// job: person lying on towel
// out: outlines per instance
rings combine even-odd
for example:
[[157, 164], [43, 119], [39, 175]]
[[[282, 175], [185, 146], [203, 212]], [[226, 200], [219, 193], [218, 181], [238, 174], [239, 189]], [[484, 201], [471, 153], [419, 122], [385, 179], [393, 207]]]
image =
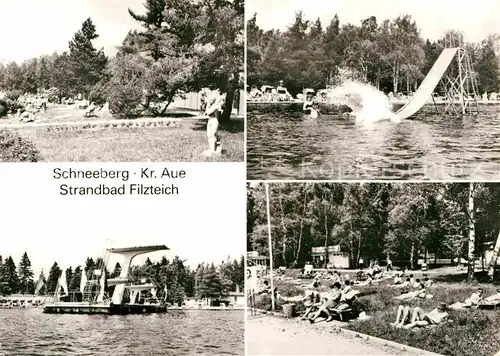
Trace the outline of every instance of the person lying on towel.
[[403, 300], [408, 300], [416, 298], [423, 299], [425, 299], [427, 295], [426, 290], [423, 283], [419, 283], [417, 289], [417, 290], [405, 293], [400, 295], [401, 296], [394, 297], [394, 299]]
[[451, 309], [457, 309], [470, 308], [479, 304], [480, 304], [483, 298], [483, 290], [482, 288], [478, 288], [477, 292], [473, 293], [470, 297], [466, 299], [464, 303], [458, 302], [455, 303], [451, 305], [450, 306]]
[[486, 298], [485, 297], [485, 302], [495, 302], [500, 301], [500, 289], [497, 289], [497, 293], [490, 296]]

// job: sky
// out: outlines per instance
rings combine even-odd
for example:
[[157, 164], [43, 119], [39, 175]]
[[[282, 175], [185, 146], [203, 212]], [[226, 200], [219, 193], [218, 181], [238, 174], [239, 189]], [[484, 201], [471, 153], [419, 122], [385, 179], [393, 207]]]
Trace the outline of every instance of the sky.
[[130, 29], [140, 28], [139, 24], [128, 14], [128, 7], [136, 12], [143, 13], [144, 7], [144, 0], [17, 0], [0, 0], [0, 61], [20, 61], [46, 54], [51, 54], [55, 51], [60, 52], [68, 50], [68, 43], [72, 38], [75, 32], [81, 28], [81, 24], [89, 17], [92, 19], [100, 36], [93, 44], [98, 48], [104, 48], [106, 55], [115, 55], [116, 47], [120, 45]]
[[382, 0], [375, 1], [367, 0], [247, 0], [246, 14], [248, 18], [257, 12], [257, 25], [265, 30], [274, 29], [284, 29], [293, 23], [295, 12], [302, 10], [308, 20], [315, 21], [319, 16], [325, 28], [337, 12], [341, 24], [350, 23], [359, 25], [361, 20], [375, 15], [379, 23], [386, 19], [393, 19], [402, 14], [410, 14], [421, 30], [421, 35], [432, 40], [436, 40], [444, 35], [450, 29], [457, 29], [463, 31], [465, 40], [469, 42], [480, 42], [492, 33], [500, 33], [500, 1], [496, 0]]
[[[246, 194], [244, 165], [213, 164], [208, 165], [190, 164], [167, 164], [170, 168], [179, 167], [188, 171], [188, 178], [178, 183], [181, 194], [177, 196], [67, 197], [59, 195], [59, 185], [64, 182], [52, 178], [52, 170], [56, 164], [18, 165], [0, 164], [0, 254], [5, 259], [9, 254], [17, 265], [26, 250], [36, 277], [43, 268], [46, 277], [55, 260], [64, 269], [84, 264], [86, 257], [102, 257], [106, 248], [114, 248], [165, 244], [170, 250], [139, 256], [132, 262], [139, 265], [149, 256], [152, 261], [158, 261], [164, 255], [171, 260], [178, 254], [194, 270], [200, 262], [219, 263], [229, 257], [238, 259], [245, 254], [246, 242]], [[130, 167], [130, 165], [108, 163], [101, 166], [107, 169], [111, 167]], [[97, 164], [72, 164], [73, 169], [81, 166], [95, 168]], [[166, 165], [140, 164], [131, 164], [135, 166], [162, 167]], [[111, 259], [107, 267], [113, 268], [118, 259]]]

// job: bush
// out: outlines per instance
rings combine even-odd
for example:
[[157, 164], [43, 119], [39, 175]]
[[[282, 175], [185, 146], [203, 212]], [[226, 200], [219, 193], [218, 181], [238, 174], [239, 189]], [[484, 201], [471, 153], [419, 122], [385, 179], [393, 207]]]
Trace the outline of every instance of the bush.
[[128, 118], [137, 117], [140, 113], [141, 110], [137, 107], [140, 105], [142, 97], [142, 90], [133, 84], [122, 84], [120, 85], [111, 85], [109, 93], [109, 108], [111, 113], [121, 118]]
[[41, 157], [39, 152], [33, 143], [24, 139], [15, 133], [5, 130], [0, 130], [0, 162], [37, 162], [41, 160]]
[[61, 95], [61, 93], [59, 89], [55, 87], [52, 87], [44, 92], [43, 95], [47, 97], [48, 102], [53, 103], [59, 103]]
[[7, 115], [9, 110], [8, 107], [7, 103], [3, 100], [0, 100], [0, 118]]
[[94, 104], [99, 106], [105, 104], [107, 100], [108, 92], [108, 83], [104, 80], [102, 80], [102, 81], [96, 84], [92, 90], [89, 96], [89, 102], [93, 102]]
[[19, 102], [11, 100], [12, 99], [4, 99], [0, 100], [0, 117], [6, 116], [9, 113], [15, 113], [18, 109], [22, 109], [23, 107]]
[[5, 92], [4, 98], [6, 101], [10, 101], [8, 100], [15, 102], [21, 97], [22, 93], [21, 91], [17, 90], [10, 90]]

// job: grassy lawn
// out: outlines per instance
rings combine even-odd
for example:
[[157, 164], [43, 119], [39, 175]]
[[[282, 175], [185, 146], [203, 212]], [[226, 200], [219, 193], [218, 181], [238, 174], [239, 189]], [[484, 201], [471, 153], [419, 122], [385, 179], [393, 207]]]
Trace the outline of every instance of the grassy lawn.
[[[29, 128], [17, 130], [21, 136], [33, 142], [40, 152], [43, 161], [56, 162], [157, 162], [204, 161], [225, 161], [230, 162], [243, 161], [244, 147], [243, 122], [237, 123], [232, 122], [227, 129], [221, 128], [220, 134], [225, 153], [221, 156], [205, 157], [201, 154], [208, 146], [205, 131], [205, 124], [200, 122], [181, 122], [178, 127], [157, 127], [89, 129], [84, 129], [68, 131], [49, 131], [45, 128]], [[241, 125], [241, 131], [237, 127]]]
[[[361, 294], [369, 294], [358, 298], [356, 303], [360, 311], [364, 311], [373, 318], [366, 320], [356, 320], [343, 324], [346, 328], [366, 334], [444, 355], [463, 356], [492, 356], [500, 350], [500, 311], [471, 309], [467, 310], [449, 310], [450, 318], [452, 322], [435, 327], [410, 330], [393, 328], [390, 323], [395, 321], [396, 311], [403, 302], [398, 300], [393, 300], [394, 296], [400, 295], [400, 291], [387, 286], [393, 282], [391, 278], [378, 285], [370, 286], [356, 286], [355, 289], [360, 290]], [[431, 278], [436, 282], [427, 292], [433, 295], [432, 299], [404, 302], [410, 307], [418, 306], [426, 311], [432, 311], [440, 302], [444, 302], [448, 305], [458, 301], [462, 302], [472, 294], [479, 286], [483, 288], [485, 297], [496, 293], [497, 286], [490, 284], [481, 283], [469, 285], [463, 282], [465, 275], [456, 273], [452, 275], [436, 275], [431, 273]], [[299, 281], [287, 278], [286, 280], [276, 281], [275, 285], [283, 296], [288, 296], [300, 295], [304, 290], [306, 285], [310, 280]], [[269, 310], [271, 304], [269, 296], [260, 299], [258, 307]], [[321, 290], [327, 290], [331, 282], [323, 279]], [[277, 309], [281, 310], [281, 303], [277, 302]], [[415, 278], [420, 278], [420, 273], [415, 273]], [[302, 310], [304, 306], [298, 305], [298, 310]], [[330, 326], [323, 323], [326, 328]]]
[[[187, 118], [181, 120], [176, 127], [122, 127], [98, 129], [79, 129], [64, 131], [49, 130], [45, 127], [27, 127], [16, 130], [20, 136], [32, 142], [39, 151], [43, 161], [54, 162], [177, 162], [185, 161], [190, 162], [242, 162], [244, 158], [244, 121], [240, 119], [231, 119], [229, 123], [220, 124], [220, 132], [221, 140], [225, 153], [221, 156], [205, 157], [201, 153], [209, 147], [206, 136], [206, 120], [191, 120]], [[100, 112], [98, 117], [83, 119], [84, 110], [76, 109], [72, 106], [56, 105], [49, 108], [46, 113], [40, 114], [38, 122], [72, 122], [88, 120], [114, 120], [107, 110]], [[19, 119], [13, 118], [0, 120], [3, 123], [18, 123]]]

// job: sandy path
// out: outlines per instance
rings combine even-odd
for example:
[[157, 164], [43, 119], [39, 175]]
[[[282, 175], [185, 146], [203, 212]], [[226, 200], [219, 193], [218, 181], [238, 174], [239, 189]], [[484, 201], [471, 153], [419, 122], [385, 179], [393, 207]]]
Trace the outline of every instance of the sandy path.
[[248, 355], [305, 355], [310, 356], [314, 355], [349, 356], [360, 355], [380, 356], [384, 355], [417, 356], [412, 352], [405, 352], [380, 345], [348, 335], [331, 332], [333, 328], [327, 328], [323, 322], [313, 326], [308, 323], [295, 320], [287, 320], [275, 317], [263, 316], [253, 317], [249, 315], [247, 326], [247, 339]]

